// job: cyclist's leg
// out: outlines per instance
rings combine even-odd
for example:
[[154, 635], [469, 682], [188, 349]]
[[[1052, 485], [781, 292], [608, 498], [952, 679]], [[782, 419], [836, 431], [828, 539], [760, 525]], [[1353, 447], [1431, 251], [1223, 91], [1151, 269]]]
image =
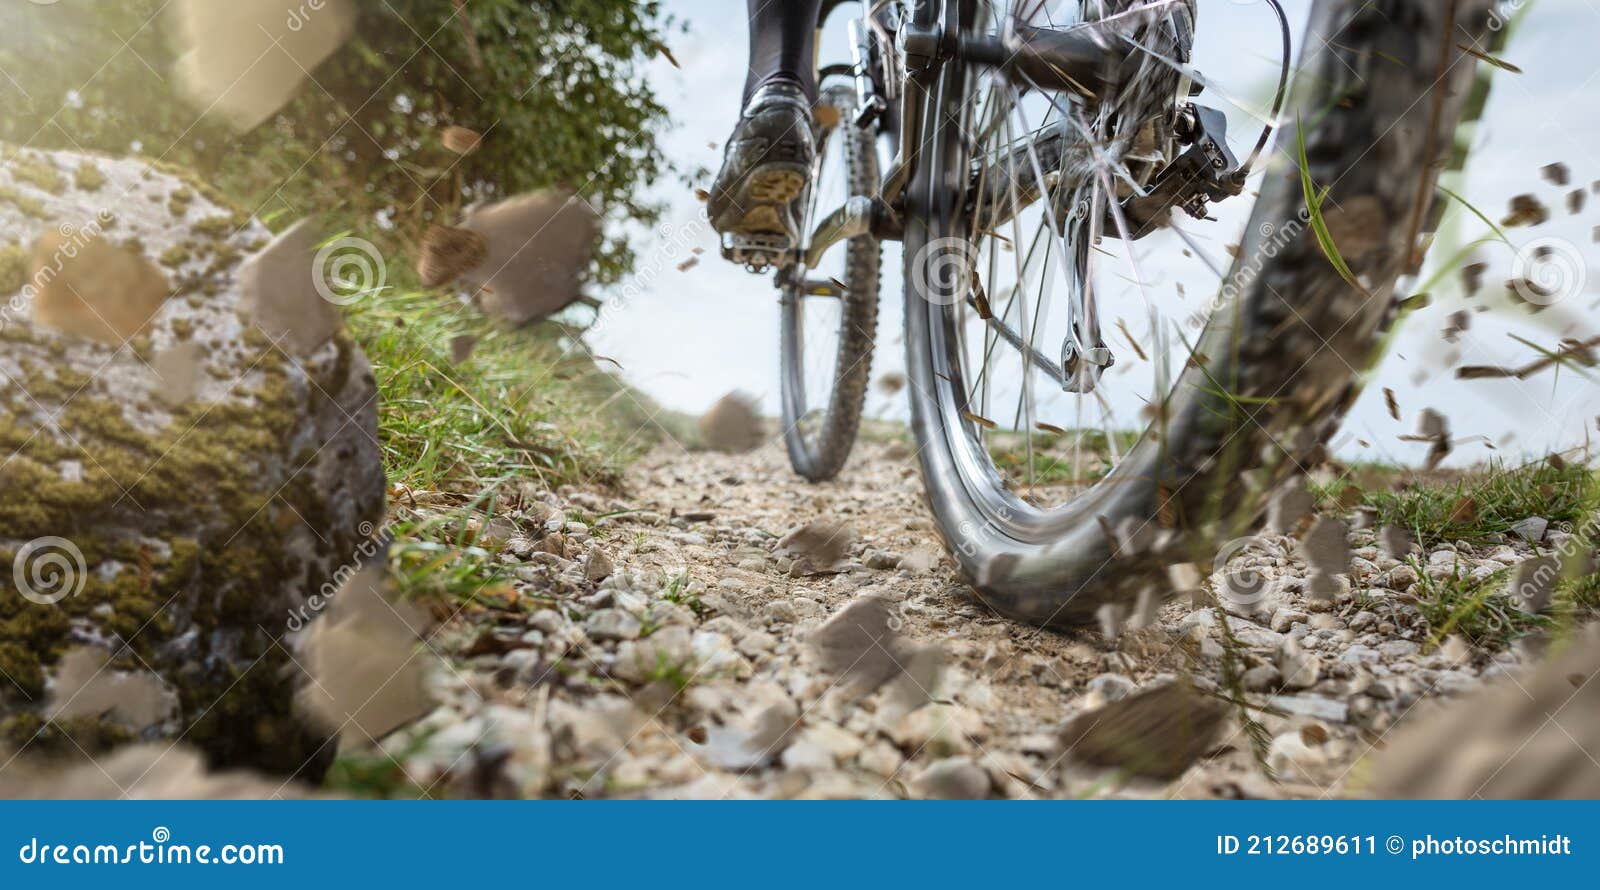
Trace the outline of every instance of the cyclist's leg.
[[[815, 153], [810, 112], [815, 98], [814, 43], [821, 0], [749, 0], [750, 60], [740, 118], [726, 145], [723, 166], [713, 186], [708, 212], [713, 227], [744, 245], [725, 252], [739, 261], [761, 264], [795, 246], [799, 233], [792, 202], [804, 191]], [[770, 257], [756, 260], [751, 253]]]
[[792, 80], [800, 84], [805, 94], [814, 99], [816, 86], [814, 80], [814, 42], [822, 0], [747, 0], [750, 46], [748, 74], [742, 98], [746, 104], [759, 87], [776, 78]]

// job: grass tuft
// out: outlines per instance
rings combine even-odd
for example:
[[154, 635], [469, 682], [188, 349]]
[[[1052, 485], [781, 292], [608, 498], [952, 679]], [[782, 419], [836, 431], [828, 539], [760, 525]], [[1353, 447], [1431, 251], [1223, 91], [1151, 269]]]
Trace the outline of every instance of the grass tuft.
[[[348, 323], [373, 364], [380, 394], [380, 435], [390, 480], [411, 489], [475, 495], [506, 479], [530, 479], [550, 489], [563, 484], [614, 484], [622, 467], [653, 442], [652, 428], [636, 397], [553, 324], [509, 331], [450, 298], [432, 293], [392, 291], [359, 302]], [[477, 338], [470, 357], [453, 365], [451, 342], [459, 337]]]
[[1530, 630], [1548, 625], [1551, 619], [1521, 611], [1505, 592], [1509, 569], [1477, 580], [1463, 574], [1437, 580], [1426, 575], [1426, 566], [1414, 559], [1410, 562], [1420, 578], [1411, 592], [1419, 601], [1418, 606], [1429, 625], [1429, 649], [1436, 648], [1449, 634], [1460, 634], [1477, 646], [1490, 651], [1500, 650]]
[[1349, 478], [1314, 489], [1321, 499], [1349, 504], [1355, 502], [1376, 509], [1378, 524], [1405, 527], [1425, 547], [1444, 541], [1477, 540], [1507, 532], [1515, 522], [1535, 516], [1554, 522], [1578, 522], [1586, 514], [1585, 505], [1594, 487], [1594, 473], [1578, 463], [1557, 465], [1549, 461], [1539, 461], [1512, 468], [1495, 461], [1486, 468], [1450, 478], [1416, 479], [1394, 490], [1365, 488], [1352, 492]]

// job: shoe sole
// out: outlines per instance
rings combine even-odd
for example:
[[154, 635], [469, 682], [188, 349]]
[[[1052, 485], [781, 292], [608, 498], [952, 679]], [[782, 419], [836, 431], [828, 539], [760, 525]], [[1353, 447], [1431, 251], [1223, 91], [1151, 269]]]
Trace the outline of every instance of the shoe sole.
[[792, 249], [799, 239], [788, 207], [805, 189], [809, 167], [795, 163], [775, 162], [757, 167], [747, 175], [734, 196], [734, 207], [728, 214], [736, 218], [724, 220], [719, 230], [733, 235], [756, 237], [764, 239], [778, 237], [788, 243], [784, 249]]

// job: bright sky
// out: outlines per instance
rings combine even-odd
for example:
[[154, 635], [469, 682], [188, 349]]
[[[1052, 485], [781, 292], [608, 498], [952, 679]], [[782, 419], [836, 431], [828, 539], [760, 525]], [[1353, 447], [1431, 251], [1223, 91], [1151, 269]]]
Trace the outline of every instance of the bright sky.
[[[1347, 421], [1342, 457], [1403, 462], [1419, 461], [1428, 446], [1398, 441], [1424, 406], [1449, 416], [1455, 436], [1515, 437], [1501, 449], [1534, 453], [1585, 443], [1600, 413], [1600, 387], [1567, 370], [1525, 380], [1455, 381], [1447, 350], [1460, 349], [1459, 364], [1521, 364], [1536, 356], [1511, 333], [1548, 348], [1564, 336], [1588, 335], [1599, 290], [1600, 193], [1577, 216], [1566, 213], [1564, 193], [1600, 178], [1600, 120], [1594, 113], [1600, 58], [1593, 49], [1600, 30], [1600, 5], [1588, 0], [1541, 0], [1505, 56], [1526, 73], [1500, 73], [1462, 190], [1468, 200], [1498, 219], [1514, 195], [1534, 192], [1554, 213], [1545, 226], [1507, 231], [1518, 247], [1538, 238], [1561, 238], [1584, 258], [1584, 291], [1533, 318], [1502, 299], [1498, 283], [1510, 277], [1512, 251], [1502, 245], [1484, 249], [1488, 282], [1478, 300], [1496, 311], [1472, 315], [1472, 326], [1452, 348], [1439, 335], [1450, 314], [1469, 305], [1453, 284], [1438, 291], [1433, 306], [1413, 316]], [[770, 279], [754, 277], [719, 260], [715, 239], [690, 188], [670, 181], [657, 190], [670, 207], [664, 229], [639, 236], [640, 272], [608, 296], [616, 303], [590, 338], [598, 353], [618, 360], [629, 380], [669, 408], [699, 412], [731, 389], [758, 395], [770, 414], [778, 413], [778, 310]], [[668, 153], [684, 170], [715, 169], [737, 109], [745, 68], [745, 14], [742, 0], [666, 0], [668, 11], [690, 22], [689, 34], [673, 36], [670, 46], [682, 69], [658, 60], [648, 72], [674, 116], [675, 128], [663, 137]], [[1195, 66], [1231, 94], [1260, 102], [1276, 72], [1276, 23], [1266, 5], [1256, 0], [1201, 0]], [[887, 245], [875, 377], [902, 367], [899, 246]], [[1144, 277], [1168, 287], [1181, 280], [1191, 293], [1215, 291], [1216, 279], [1160, 256], [1145, 260]], [[1230, 113], [1230, 138], [1242, 157], [1258, 129], [1254, 120], [1213, 95], [1207, 101]], [[904, 395], [890, 398], [874, 391], [867, 409], [878, 417], [905, 417]], [[1488, 227], [1457, 208], [1454, 244], [1485, 235]], [[1539, 168], [1554, 161], [1569, 165], [1574, 184], [1563, 190], [1541, 180]], [[1471, 462], [1494, 454], [1479, 443], [1462, 443], [1453, 462]], [[1389, 418], [1381, 391], [1392, 387], [1402, 408], [1402, 423]], [[1298, 40], [1308, 1], [1286, 0]], [[706, 250], [697, 267], [681, 272], [676, 268], [694, 245]], [[1241, 207], [1232, 222], [1236, 233], [1244, 224]], [[695, 184], [709, 186], [709, 173]]]

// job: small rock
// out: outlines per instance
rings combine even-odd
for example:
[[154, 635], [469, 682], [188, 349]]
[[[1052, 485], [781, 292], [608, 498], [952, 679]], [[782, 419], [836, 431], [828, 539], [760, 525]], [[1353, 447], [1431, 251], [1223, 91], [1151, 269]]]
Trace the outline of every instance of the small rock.
[[1327, 763], [1327, 754], [1324, 746], [1309, 744], [1303, 732], [1289, 732], [1275, 737], [1270, 744], [1267, 757], [1268, 767], [1279, 777], [1313, 782], [1317, 771]]
[[1391, 569], [1388, 573], [1388, 586], [1392, 589], [1399, 591], [1409, 590], [1420, 579], [1417, 571], [1409, 565], [1402, 564]]
[[1244, 686], [1248, 691], [1262, 692], [1275, 690], [1280, 687], [1281, 674], [1275, 666], [1268, 664], [1263, 664], [1251, 668], [1244, 673], [1242, 680]]
[[1283, 687], [1290, 689], [1304, 689], [1313, 686], [1321, 676], [1321, 660], [1315, 653], [1306, 651], [1296, 640], [1286, 640], [1278, 655], [1277, 668], [1283, 679]]
[[987, 772], [965, 757], [950, 757], [935, 762], [911, 779], [910, 788], [919, 798], [942, 800], [969, 800], [987, 798], [992, 784]]
[[1543, 541], [1549, 526], [1548, 520], [1540, 517], [1529, 517], [1513, 524], [1508, 532], [1533, 544], [1537, 544]]
[[862, 561], [868, 568], [876, 570], [891, 570], [897, 568], [902, 560], [902, 555], [897, 553], [875, 550], [867, 550]]
[[632, 640], [638, 637], [642, 628], [639, 619], [619, 609], [609, 608], [599, 610], [590, 615], [585, 623], [584, 629], [590, 638], [596, 640]]
[[765, 621], [770, 625], [792, 625], [799, 619], [798, 613], [793, 604], [786, 600], [774, 600], [767, 603], [762, 610]]
[[785, 769], [812, 772], [822, 772], [835, 769], [837, 765], [836, 759], [830, 752], [813, 742], [808, 741], [803, 735], [786, 748], [781, 756], [780, 760]]
[[817, 521], [793, 529], [779, 541], [774, 554], [794, 560], [789, 573], [797, 577], [838, 572], [839, 564], [853, 548], [857, 535], [852, 528], [838, 523]]
[[1241, 643], [1249, 648], [1275, 650], [1281, 646], [1284, 640], [1284, 635], [1254, 623], [1237, 619], [1231, 619], [1229, 625], [1233, 636]]
[[1293, 625], [1309, 621], [1309, 615], [1304, 612], [1286, 607], [1281, 607], [1273, 613], [1270, 622], [1270, 627], [1274, 632], [1283, 633], [1287, 632]]
[[1290, 714], [1311, 717], [1327, 722], [1344, 723], [1348, 721], [1349, 709], [1347, 702], [1319, 695], [1282, 695], [1269, 698], [1267, 706]]
[[1106, 673], [1098, 676], [1091, 680], [1086, 687], [1088, 693], [1096, 695], [1104, 702], [1116, 701], [1124, 698], [1135, 689], [1135, 684], [1131, 679], [1121, 674], [1113, 673]]
[[1339, 661], [1348, 664], [1375, 664], [1381, 660], [1380, 654], [1374, 649], [1365, 645], [1357, 644], [1349, 647], [1340, 655]]
[[1420, 646], [1415, 642], [1407, 640], [1391, 640], [1380, 644], [1377, 649], [1380, 655], [1387, 659], [1395, 659], [1406, 658], [1416, 655], [1420, 652]]
[[614, 570], [613, 562], [605, 552], [597, 548], [590, 553], [585, 563], [585, 577], [589, 582], [597, 583], [609, 577]]

